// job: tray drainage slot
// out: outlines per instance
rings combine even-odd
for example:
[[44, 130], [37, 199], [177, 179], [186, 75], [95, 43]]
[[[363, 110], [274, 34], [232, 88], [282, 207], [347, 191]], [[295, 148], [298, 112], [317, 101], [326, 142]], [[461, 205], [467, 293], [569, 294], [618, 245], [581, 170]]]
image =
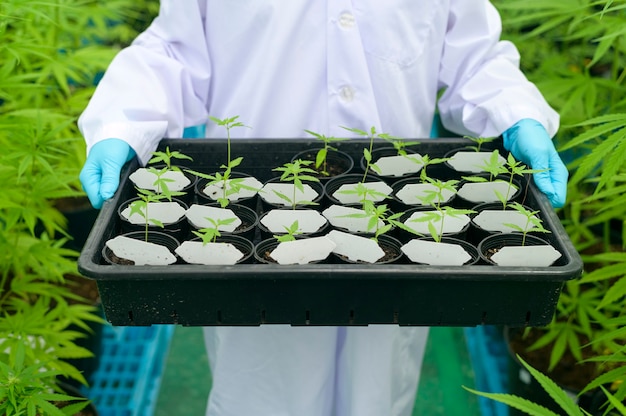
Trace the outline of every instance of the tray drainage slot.
[[306, 325], [310, 325], [310, 312], [311, 311], [307, 310], [305, 312], [305, 323]]
[[481, 319], [481, 325], [485, 325], [486, 323], [487, 312], [485, 311], [483, 311]]
[[354, 310], [350, 310], [349, 317], [349, 324], [354, 324], [355, 313]]
[[525, 325], [528, 326], [529, 326], [530, 322], [531, 315], [531, 311], [527, 311], [526, 316]]
[[132, 324], [134, 321], [133, 311], [131, 309], [128, 313], [129, 320]]
[[393, 314], [393, 322], [394, 324], [398, 324], [399, 322], [399, 313], [398, 311], [394, 311]]
[[262, 324], [266, 323], [266, 310], [264, 309], [263, 308], [260, 312], [260, 316], [261, 322]]
[[217, 315], [217, 319], [216, 320], [217, 324], [221, 324], [222, 322], [222, 314], [221, 310], [218, 310], [216, 314]]

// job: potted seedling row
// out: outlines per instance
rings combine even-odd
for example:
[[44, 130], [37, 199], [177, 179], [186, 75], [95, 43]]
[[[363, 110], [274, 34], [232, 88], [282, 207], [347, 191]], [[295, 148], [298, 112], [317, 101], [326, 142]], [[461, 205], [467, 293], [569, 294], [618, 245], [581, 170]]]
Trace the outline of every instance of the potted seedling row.
[[[211, 120], [225, 128], [225, 139], [164, 140], [151, 161], [167, 166], [185, 162], [178, 168], [203, 194], [178, 186], [165, 170], [150, 165], [145, 169], [153, 175], [142, 187], [128, 179], [138, 170], [136, 164], [126, 167], [119, 192], [104, 207], [78, 263], [86, 276], [108, 277], [97, 282], [105, 295], [115, 293], [124, 276], [127, 285], [136, 285], [135, 297], [105, 304], [108, 320], [124, 325], [179, 322], [189, 325], [282, 323], [303, 324], [397, 323], [406, 325], [473, 324], [484, 322], [545, 322], [564, 278], [573, 278], [578, 272], [577, 257], [545, 199], [530, 183], [532, 172], [500, 149], [490, 150], [479, 162], [480, 171], [453, 172], [446, 153], [469, 142], [465, 138], [419, 141], [397, 139], [375, 129], [345, 129], [360, 138], [338, 140], [307, 130], [310, 139], [230, 140], [231, 129], [247, 127], [236, 117]], [[515, 212], [515, 219], [499, 218], [499, 227], [480, 235], [471, 228], [492, 215], [462, 194], [463, 185], [497, 181], [507, 186], [492, 191], [490, 211]], [[505, 244], [489, 245], [492, 233], [520, 240], [517, 248], [552, 245], [552, 261], [535, 266], [495, 264], [510, 250]], [[519, 298], [503, 308], [496, 294], [511, 291], [511, 284], [525, 284], [542, 276], [548, 279], [550, 290], [539, 290], [544, 302], [530, 302], [523, 297], [538, 297], [538, 288], [514, 288]], [[187, 229], [174, 234], [168, 220], [158, 219], [157, 212], [178, 198], [190, 201], [174, 210]], [[363, 162], [336, 175], [328, 163], [338, 151]], [[126, 221], [110, 214], [112, 209], [129, 213], [138, 229], [132, 236], [124, 235]], [[405, 167], [389, 176], [380, 170], [382, 157], [394, 157], [394, 164]], [[132, 239], [132, 250], [114, 254], [121, 240]], [[137, 253], [158, 253], [159, 260], [152, 265]], [[106, 264], [111, 254], [122, 259], [122, 264]], [[439, 284], [439, 276], [457, 281], [456, 285]], [[175, 241], [166, 243], [151, 236], [162, 234]], [[473, 293], [473, 300], [456, 294], [458, 290]], [[548, 236], [539, 246], [533, 240], [542, 234]], [[167, 289], [166, 298], [157, 294]]]

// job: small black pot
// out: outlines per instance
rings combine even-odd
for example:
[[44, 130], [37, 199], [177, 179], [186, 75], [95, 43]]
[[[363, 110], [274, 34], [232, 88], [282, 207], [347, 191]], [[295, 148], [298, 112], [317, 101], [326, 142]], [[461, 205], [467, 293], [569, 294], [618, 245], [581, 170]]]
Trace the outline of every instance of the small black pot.
[[326, 157], [327, 165], [329, 167], [329, 175], [325, 175], [321, 173], [322, 169], [315, 168], [315, 163], [317, 154], [320, 149], [309, 149], [298, 153], [291, 159], [291, 162], [299, 159], [313, 162], [313, 164], [309, 165], [310, 168], [320, 172], [316, 177], [323, 182], [335, 177], [345, 175], [352, 171], [354, 164], [354, 159], [348, 154], [344, 152], [335, 150], [329, 150]]
[[[456, 232], [444, 232], [442, 237], [450, 237], [459, 239], [465, 241], [467, 236], [467, 232], [470, 226], [470, 222], [468, 222], [462, 229]], [[405, 230], [398, 227], [398, 238], [403, 242], [407, 242], [412, 239], [419, 238], [427, 238], [430, 236], [426, 235], [421, 237], [418, 235]], [[432, 211], [435, 209], [429, 206], [424, 207], [418, 207], [410, 209], [404, 212], [404, 214], [400, 217], [399, 221], [403, 223], [416, 212]], [[445, 225], [445, 219], [444, 222]]]
[[[250, 240], [254, 240], [256, 236], [255, 234], [257, 225], [259, 224], [259, 218], [257, 214], [254, 210], [247, 206], [239, 204], [230, 204], [225, 208], [232, 210], [235, 215], [242, 221], [241, 225], [231, 233], [226, 233], [222, 231], [223, 234], [228, 234], [239, 235]], [[197, 231], [198, 227], [188, 222], [190, 231]], [[207, 206], [220, 207], [220, 205], [216, 203], [212, 203], [208, 204], [204, 204]]]
[[[499, 231], [486, 230], [474, 222], [474, 218], [482, 212], [487, 210], [502, 211], [502, 204], [493, 202], [494, 203], [485, 203], [477, 205], [471, 209], [477, 212], [471, 215], [472, 220], [468, 232], [468, 240], [474, 242], [472, 243], [477, 244], [485, 238], [491, 235], [502, 233]], [[504, 211], [516, 211], [507, 205]], [[534, 211], [529, 206], [523, 206], [530, 211]], [[539, 233], [531, 233], [528, 235], [537, 235]], [[512, 228], [510, 232], [516, 232]]]
[[[258, 224], [258, 228], [260, 231], [260, 237], [262, 240], [271, 238], [275, 235], [279, 235], [286, 234], [286, 231], [274, 232], [271, 231], [262, 223], [263, 219], [270, 211], [266, 211], [259, 219]], [[318, 230], [308, 233], [302, 233], [301, 236], [313, 237], [320, 236], [324, 234], [331, 224], [326, 220], [325, 224], [321, 226]], [[277, 210], [282, 211], [291, 211], [291, 208], [277, 208]], [[303, 207], [297, 209], [312, 209]]]
[[[448, 160], [443, 163], [451, 170], [455, 172], [460, 178], [461, 176], [474, 175], [480, 173], [485, 173], [483, 172], [479, 172], [468, 170], [458, 170], [451, 165]], [[475, 154], [476, 150], [469, 146], [465, 147], [453, 149], [445, 153], [444, 158], [449, 159], [453, 157], [456, 153], [461, 152], [471, 152]], [[494, 148], [488, 148], [486, 145], [485, 148], [481, 149], [480, 153], [488, 153], [489, 155], [493, 152]]]
[[[233, 245], [240, 251], [243, 253], [243, 257], [235, 263], [238, 264], [249, 264], [254, 262], [254, 245], [251, 240], [243, 236], [234, 234], [222, 233], [221, 236], [216, 238], [216, 242], [221, 243], [229, 243]], [[196, 242], [201, 242], [202, 238], [197, 237], [190, 240]], [[183, 259], [183, 263], [188, 264], [184, 261]]]
[[[279, 242], [275, 238], [271, 237], [263, 240], [256, 244], [254, 248], [254, 256], [255, 260], [259, 263], [266, 264], [280, 264], [271, 258], [269, 258], [269, 254], [278, 246]], [[310, 262], [309, 264], [323, 264], [328, 262], [330, 255], [327, 259]], [[307, 238], [306, 236], [296, 236], [296, 239]], [[294, 266], [293, 264], [288, 266]]]
[[[198, 202], [201, 204], [208, 204], [217, 203], [217, 199], [210, 196], [203, 192], [204, 189], [210, 181], [209, 179], [199, 178], [196, 183], [194, 188], [194, 192], [197, 197]], [[257, 210], [258, 193], [251, 197], [243, 198], [231, 201], [233, 203], [246, 206], [254, 210]], [[248, 178], [253, 176], [245, 173], [237, 172], [231, 172], [231, 178], [235, 179], [240, 178]]]
[[[489, 201], [481, 201], [483, 202], [469, 200], [457, 193], [455, 203], [458, 207], [463, 208], [470, 208], [482, 203], [500, 202], [494, 194], [493, 200]], [[507, 203], [513, 202], [519, 199], [522, 193], [523, 189], [521, 181], [514, 177], [512, 184], [518, 189], [510, 195]], [[493, 181], [488, 182], [493, 182], [497, 180], [506, 182], [508, 184], [511, 177], [503, 175], [500, 175], [495, 177]], [[459, 192], [465, 184], [472, 183], [466, 180], [462, 180], [458, 185]], [[489, 179], [490, 175], [488, 174], [477, 174], [472, 176], [483, 177]]]
[[[359, 174], [350, 174], [334, 178], [328, 181], [325, 186], [325, 200], [328, 202], [324, 205], [329, 206], [333, 204], [340, 205], [355, 205], [353, 204], [343, 204], [333, 195], [342, 185], [351, 184], [356, 184], [362, 182], [363, 175]], [[368, 175], [366, 178], [365, 183], [381, 182], [386, 183], [381, 179], [377, 177]], [[384, 203], [383, 200], [375, 204]], [[389, 199], [391, 196], [391, 190], [388, 197]]]
[[[193, 203], [194, 197], [194, 189], [197, 181], [197, 177], [187, 171], [185, 167], [181, 166], [176, 166], [183, 174], [186, 177], [190, 180], [190, 184], [184, 187], [180, 192], [185, 193], [182, 195], [176, 196], [176, 199], [183, 201], [186, 205]], [[165, 168], [164, 163], [163, 165], [159, 164], [159, 165], [148, 166], [159, 170]]]
[[[473, 265], [480, 261], [480, 258], [477, 247], [472, 244], [459, 238], [445, 237], [440, 238], [442, 243], [454, 244], [463, 247], [466, 252], [471, 256], [471, 259], [464, 263], [464, 266]], [[418, 240], [431, 241], [436, 241], [431, 237], [422, 237]], [[421, 264], [420, 262], [415, 264]]]
[[[422, 184], [424, 183], [420, 178], [416, 177], [412, 177], [399, 180], [395, 182], [391, 185], [393, 190], [392, 195], [393, 201], [391, 206], [395, 211], [399, 212], [408, 208], [413, 207], [424, 207], [429, 206], [422, 203], [415, 197], [415, 201], [404, 201], [400, 199], [397, 195], [405, 186], [410, 185]], [[442, 205], [453, 205], [455, 197], [453, 194], [448, 200], [442, 202]]]
[[[151, 223], [148, 225], [148, 229], [152, 231], [160, 231], [174, 236], [176, 239], [181, 240], [185, 238], [189, 229], [185, 216], [184, 215], [175, 222], [171, 223], [164, 223], [163, 228]], [[134, 224], [129, 221], [122, 215], [122, 211], [135, 201], [139, 200], [141, 198], [132, 198], [119, 205], [117, 213], [120, 220], [122, 233], [128, 233], [136, 231], [145, 231], [145, 224]], [[182, 201], [172, 197], [172, 201], [177, 203], [186, 210], [188, 209], [188, 205]]]
[[[321, 209], [325, 191], [325, 187], [323, 183], [319, 182], [307, 182], [302, 185], [308, 185], [314, 190], [315, 190], [318, 196], [311, 201], [315, 205], [296, 205], [296, 207], [305, 207], [315, 209]], [[271, 209], [284, 208], [288, 206], [282, 204], [278, 204], [267, 202], [263, 196], [263, 191], [261, 191], [259, 195], [263, 212]], [[279, 176], [266, 181], [266, 183], [281, 183]]]
[[[393, 147], [381, 147], [372, 150], [372, 159], [369, 171], [367, 176], [371, 175], [375, 176], [386, 182], [390, 185], [399, 179], [418, 176], [420, 168], [415, 172], [411, 172], [400, 176], [384, 175], [380, 174], [371, 168], [371, 165], [375, 164], [381, 157], [398, 156], [398, 150]], [[363, 155], [360, 160], [360, 166], [363, 173], [367, 167], [367, 163]], [[418, 153], [410, 149], [405, 149], [407, 155]]]
[[[172, 236], [166, 233], [155, 231], [148, 231], [148, 242], [164, 246], [176, 257], [175, 250], [180, 244], [179, 240]], [[119, 265], [120, 263], [113, 260], [112, 251], [105, 245], [102, 250], [102, 257], [106, 264], [115, 265]], [[144, 240], [145, 236], [145, 231], [136, 231], [123, 234], [123, 236], [140, 240]]]
[[[385, 256], [381, 259], [372, 264], [374, 265], [388, 264], [401, 262], [403, 260], [402, 243], [397, 239], [387, 234], [383, 234], [378, 237], [378, 244], [385, 252]], [[344, 256], [334, 253], [331, 256], [336, 259], [338, 263], [359, 264], [371, 264], [366, 262], [350, 260]], [[359, 234], [357, 234], [363, 236], [365, 235]]]
[[[495, 265], [496, 263], [490, 259], [494, 250], [497, 250], [505, 246], [522, 246], [523, 234], [519, 233], [512, 233], [506, 234], [501, 233], [497, 234], [491, 235], [481, 241], [478, 245], [478, 250], [482, 260], [488, 264]], [[541, 238], [528, 234], [527, 233], [524, 246], [545, 245], [550, 245], [549, 242]], [[562, 256], [554, 265], [559, 265], [563, 260]]]

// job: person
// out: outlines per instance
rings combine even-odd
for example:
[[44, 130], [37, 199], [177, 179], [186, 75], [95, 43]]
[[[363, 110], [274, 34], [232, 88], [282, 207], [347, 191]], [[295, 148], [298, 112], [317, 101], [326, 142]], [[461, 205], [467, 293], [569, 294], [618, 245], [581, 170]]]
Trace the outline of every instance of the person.
[[[559, 117], [519, 69], [519, 54], [512, 43], [500, 40], [501, 24], [498, 12], [488, 0], [378, 0], [279, 1], [161, 0], [159, 14], [148, 29], [115, 57], [78, 122], [87, 144], [88, 156], [79, 178], [94, 207], [100, 207], [117, 190], [121, 166], [135, 156], [144, 165], [162, 137], [181, 137], [186, 126], [206, 125], [206, 137], [223, 137], [225, 133], [207, 121], [208, 114], [220, 118], [237, 115], [252, 129], [240, 129], [232, 134], [250, 138], [306, 138], [306, 129], [334, 136], [347, 136], [344, 126], [367, 130], [371, 126], [394, 136], [411, 138], [428, 137], [437, 106], [443, 125], [453, 133], [486, 137], [503, 135], [504, 145], [519, 160], [542, 172], [534, 175], [534, 181], [555, 207], [564, 205], [568, 173], [551, 141], [558, 128]], [[204, 327], [206, 348], [214, 380], [206, 415], [386, 416], [411, 414], [429, 328], [376, 325], [365, 327], [291, 327], [287, 325], [263, 325], [259, 327]]]

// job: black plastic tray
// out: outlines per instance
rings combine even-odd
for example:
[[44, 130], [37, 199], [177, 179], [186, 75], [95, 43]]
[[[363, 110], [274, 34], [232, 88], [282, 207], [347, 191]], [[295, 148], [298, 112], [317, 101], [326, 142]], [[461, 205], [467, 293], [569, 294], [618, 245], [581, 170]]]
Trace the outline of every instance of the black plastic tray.
[[[290, 266], [270, 264], [246, 264], [230, 266], [208, 266], [181, 264], [166, 266], [125, 266], [104, 264], [101, 252], [106, 241], [117, 233], [120, 225], [116, 213], [118, 205], [135, 193], [127, 177], [138, 166], [135, 161], [123, 169], [120, 188], [112, 199], [104, 204], [79, 258], [78, 267], [82, 274], [97, 281], [106, 316], [111, 323], [119, 326], [162, 324], [203, 325], [258, 325], [262, 324], [333, 325], [398, 324], [402, 326], [473, 326], [481, 324], [505, 324], [513, 326], [540, 326], [550, 322], [564, 281], [579, 277], [582, 270], [582, 262], [546, 198], [530, 183], [525, 203], [540, 211], [545, 227], [553, 232], [545, 236], [564, 255], [557, 265], [543, 268], [498, 267], [486, 265], [447, 267], [406, 264], [377, 265], [355, 264], [317, 264]], [[252, 174], [262, 181], [277, 175], [271, 169], [288, 161], [300, 150], [319, 146], [318, 142], [302, 139], [232, 140], [232, 154], [245, 157], [238, 170]], [[221, 139], [164, 139], [159, 147], [180, 150], [194, 159], [187, 165], [197, 170], [216, 171], [226, 158], [226, 141]], [[469, 144], [465, 139], [423, 139], [414, 150], [439, 158], [448, 151]], [[339, 143], [339, 149], [353, 155], [356, 169], [367, 141], [355, 139]], [[378, 141], [375, 146], [386, 146]]]

